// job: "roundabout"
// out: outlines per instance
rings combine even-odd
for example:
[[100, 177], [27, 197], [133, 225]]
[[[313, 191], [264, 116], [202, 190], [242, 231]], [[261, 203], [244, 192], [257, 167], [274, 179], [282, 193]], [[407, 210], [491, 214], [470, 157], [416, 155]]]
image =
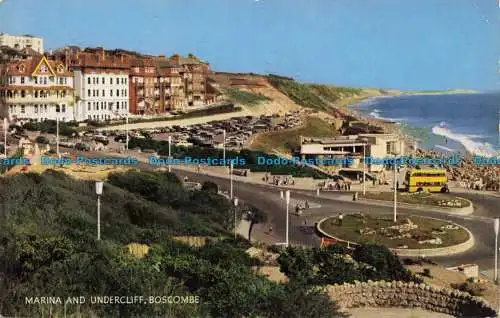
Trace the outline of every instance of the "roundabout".
[[386, 246], [401, 256], [441, 256], [455, 254], [466, 251], [474, 245], [474, 239], [471, 232], [458, 224], [441, 219], [412, 215], [398, 215], [398, 221], [394, 223], [393, 216], [388, 214], [378, 215], [366, 215], [358, 213], [343, 215], [342, 220], [337, 216], [323, 218], [317, 225], [317, 230], [324, 236], [349, 246], [360, 244], [378, 244]]

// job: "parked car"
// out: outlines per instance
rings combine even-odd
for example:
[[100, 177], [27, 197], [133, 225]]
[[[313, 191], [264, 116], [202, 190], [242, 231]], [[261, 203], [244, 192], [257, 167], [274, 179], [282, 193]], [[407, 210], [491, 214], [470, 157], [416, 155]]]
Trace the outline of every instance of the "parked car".
[[75, 146], [76, 149], [82, 151], [90, 151], [90, 145], [89, 145], [85, 143], [77, 143]]
[[37, 137], [36, 137], [35, 141], [36, 143], [45, 144], [49, 144], [50, 142], [48, 138], [44, 136], [39, 136]]
[[107, 136], [102, 135], [98, 135], [94, 137], [94, 140], [101, 143], [105, 145], [108, 145], [109, 144], [109, 140]]

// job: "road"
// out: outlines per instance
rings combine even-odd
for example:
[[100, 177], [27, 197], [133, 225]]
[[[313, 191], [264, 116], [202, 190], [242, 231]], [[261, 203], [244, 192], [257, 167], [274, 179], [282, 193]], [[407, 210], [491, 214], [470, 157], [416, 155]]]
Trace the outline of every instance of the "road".
[[[463, 264], [474, 263], [479, 265], [481, 271], [491, 269], [494, 264], [493, 260], [494, 254], [494, 238], [492, 217], [500, 216], [500, 198], [477, 194], [464, 194], [463, 196], [472, 201], [478, 212], [468, 216], [462, 216], [439, 212], [430, 212], [408, 208], [398, 208], [398, 214], [409, 214], [442, 218], [459, 224], [469, 229], [475, 237], [475, 243], [474, 247], [463, 253], [445, 257], [435, 257], [431, 259], [445, 266], [454, 266]], [[328, 193], [317, 197], [314, 191], [299, 191], [291, 191], [291, 197], [298, 200], [304, 200], [321, 205], [321, 207], [307, 210], [302, 216], [291, 214], [290, 219], [289, 237], [290, 243], [311, 246], [319, 246], [320, 240], [314, 233], [313, 226], [315, 222], [325, 217], [334, 215], [339, 212], [350, 213], [360, 212], [366, 214], [393, 214], [393, 207], [370, 205], [365, 203], [347, 202], [340, 199], [346, 193]], [[233, 186], [234, 195], [241, 199], [250, 202], [257, 207], [268, 213], [269, 221], [273, 228], [273, 236], [267, 234], [268, 226], [255, 226], [253, 237], [268, 243], [285, 242], [286, 211], [284, 202], [280, 198], [280, 188], [273, 186], [250, 184], [234, 181]], [[224, 189], [229, 190], [229, 180], [220, 178], [181, 171], [176, 171], [181, 176], [188, 176], [189, 180], [201, 182], [209, 180], [215, 182]], [[304, 219], [307, 220], [308, 230], [304, 229]], [[293, 212], [291, 207], [289, 212]]]
[[[403, 207], [397, 209], [399, 214], [409, 214], [441, 218], [449, 220], [468, 228], [473, 234], [476, 240], [474, 247], [463, 253], [451, 256], [431, 258], [444, 266], [454, 266], [463, 264], [474, 263], [479, 265], [481, 271], [490, 270], [494, 264], [494, 238], [492, 217], [500, 216], [500, 198], [476, 193], [460, 193], [460, 195], [472, 201], [475, 207], [475, 214], [467, 216], [462, 216], [439, 212], [433, 212]], [[388, 206], [372, 205], [342, 200], [346, 193], [322, 193], [319, 198], [314, 191], [292, 190], [291, 197], [296, 200], [308, 201], [317, 207], [306, 210], [302, 216], [298, 216], [291, 213], [289, 217], [290, 222], [289, 235], [290, 243], [311, 246], [319, 246], [320, 238], [315, 235], [314, 223], [323, 218], [334, 215], [340, 212], [346, 213], [383, 214], [393, 214], [393, 208]], [[285, 242], [286, 211], [284, 201], [280, 199], [280, 188], [270, 185], [253, 184], [234, 181], [233, 185], [234, 195], [240, 199], [250, 203], [268, 214], [268, 224], [255, 226], [252, 234], [252, 238], [271, 244]], [[174, 165], [172, 171], [181, 179], [187, 176], [190, 181], [200, 182], [209, 181], [217, 183], [222, 190], [229, 191], [230, 183], [228, 178], [209, 176], [205, 174], [176, 169]], [[90, 152], [80, 154], [88, 156], [109, 156], [109, 154]], [[150, 170], [151, 166], [141, 162], [137, 168]], [[273, 228], [272, 234], [267, 233], [270, 224]], [[303, 226], [306, 218], [308, 226]], [[291, 206], [289, 212], [294, 212]]]

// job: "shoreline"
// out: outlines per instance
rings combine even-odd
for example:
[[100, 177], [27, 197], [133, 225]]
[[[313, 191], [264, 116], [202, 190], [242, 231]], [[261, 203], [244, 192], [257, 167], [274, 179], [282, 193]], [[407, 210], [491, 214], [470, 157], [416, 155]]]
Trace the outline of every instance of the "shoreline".
[[[472, 160], [473, 154], [465, 149], [462, 162], [458, 165], [451, 166], [449, 165], [443, 165], [449, 176], [449, 181], [459, 182], [461, 188], [468, 189], [472, 189], [498, 191], [500, 187], [500, 165], [481, 165], [475, 164]], [[365, 103], [369, 100], [376, 100], [382, 98], [399, 97], [392, 95], [382, 95], [380, 96], [368, 97], [356, 103], [348, 105], [345, 109], [339, 110], [342, 113], [353, 117], [360, 121], [383, 129], [385, 133], [391, 133], [399, 135], [405, 142], [405, 153], [415, 153], [423, 157], [441, 157], [443, 154], [439, 152], [424, 148], [417, 138], [410, 135], [402, 130], [399, 124], [395, 122], [390, 122], [364, 115], [349, 107], [352, 107], [358, 104]], [[419, 142], [416, 150], [413, 146], [414, 142]]]

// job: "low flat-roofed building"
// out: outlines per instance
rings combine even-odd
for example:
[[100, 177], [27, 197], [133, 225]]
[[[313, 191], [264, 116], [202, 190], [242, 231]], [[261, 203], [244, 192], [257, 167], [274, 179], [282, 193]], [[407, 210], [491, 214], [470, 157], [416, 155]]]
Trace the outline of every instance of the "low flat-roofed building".
[[[357, 168], [363, 156], [363, 147], [365, 147], [365, 153], [367, 157], [380, 158], [390, 157], [396, 154], [400, 155], [404, 154], [404, 141], [397, 134], [361, 134], [357, 135], [351, 135], [325, 138], [317, 137], [305, 137], [301, 136], [301, 145], [300, 154], [303, 159], [318, 158], [325, 159], [334, 158], [339, 159], [349, 157], [353, 159], [352, 163], [348, 168]], [[373, 164], [369, 166], [368, 172], [378, 172], [383, 169], [383, 165], [377, 165]]]

